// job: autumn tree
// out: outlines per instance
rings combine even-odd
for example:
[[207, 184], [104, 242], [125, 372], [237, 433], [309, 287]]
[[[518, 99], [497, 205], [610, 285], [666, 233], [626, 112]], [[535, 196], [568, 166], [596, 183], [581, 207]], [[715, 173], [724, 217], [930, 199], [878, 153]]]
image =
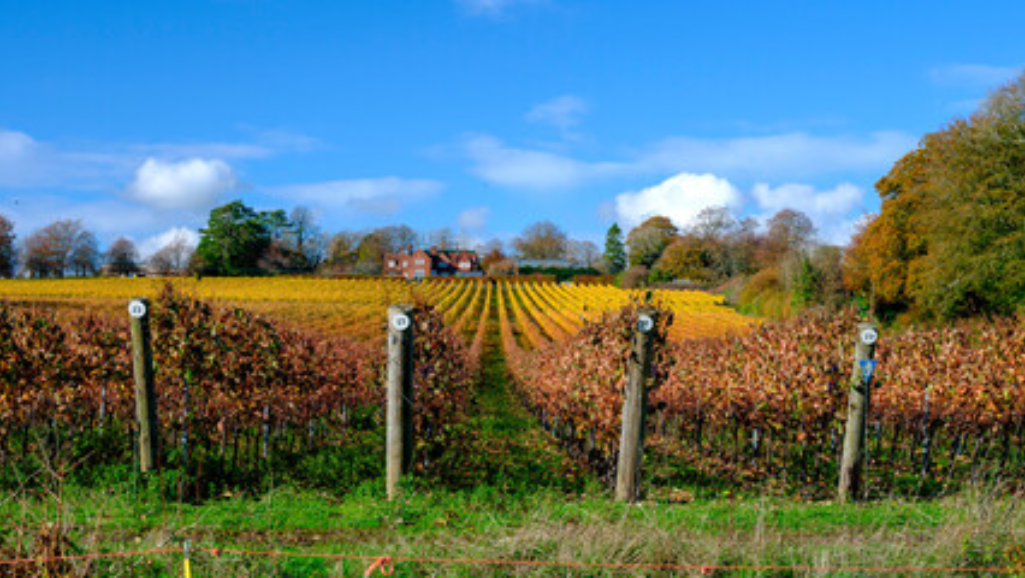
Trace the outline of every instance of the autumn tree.
[[336, 274], [347, 274], [353, 272], [357, 262], [359, 245], [362, 236], [357, 232], [342, 231], [332, 236], [327, 246], [326, 255], [322, 267]]
[[104, 255], [104, 260], [109, 272], [114, 275], [128, 275], [138, 272], [139, 268], [139, 255], [135, 245], [132, 241], [124, 237], [120, 237], [113, 243]]
[[0, 277], [5, 278], [9, 278], [14, 276], [17, 259], [15, 243], [16, 237], [14, 233], [14, 223], [0, 213]]
[[884, 315], [908, 310], [914, 314], [948, 319], [985, 313], [1009, 313], [1021, 308], [1025, 298], [1025, 172], [1025, 73], [990, 95], [978, 111], [966, 120], [956, 120], [941, 130], [925, 136], [917, 148], [906, 155], [875, 186], [883, 201], [879, 216], [854, 237], [844, 264], [847, 285], [869, 296], [878, 312]]
[[710, 281], [716, 278], [718, 274], [713, 268], [711, 244], [694, 233], [676, 237], [663, 252], [653, 268], [662, 276], [669, 279], [683, 279], [702, 284]]
[[629, 249], [629, 263], [634, 266], [651, 267], [658, 259], [664, 250], [678, 233], [678, 229], [669, 218], [661, 216], [655, 216], [646, 220], [630, 232], [625, 243]]
[[550, 221], [542, 221], [528, 226], [521, 236], [513, 240], [513, 245], [521, 259], [548, 260], [562, 259], [566, 257], [568, 242], [567, 236], [560, 228]]

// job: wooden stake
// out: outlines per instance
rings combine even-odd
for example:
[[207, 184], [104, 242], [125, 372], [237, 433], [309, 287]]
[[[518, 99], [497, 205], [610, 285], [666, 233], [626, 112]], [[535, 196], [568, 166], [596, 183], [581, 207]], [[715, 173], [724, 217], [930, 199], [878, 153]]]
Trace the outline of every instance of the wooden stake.
[[855, 357], [850, 386], [848, 416], [844, 439], [843, 453], [840, 471], [838, 494], [840, 503], [859, 499], [863, 491], [863, 473], [867, 440], [867, 423], [870, 400], [870, 379], [863, 374], [861, 362], [874, 359], [875, 345], [878, 339], [878, 329], [874, 323], [861, 323], [858, 327], [858, 334], [856, 340]]
[[400, 479], [411, 470], [413, 455], [413, 418], [412, 414], [413, 398], [413, 307], [409, 305], [395, 305], [388, 308], [388, 354], [387, 377], [386, 483], [388, 500], [392, 500], [400, 494]]
[[634, 335], [632, 352], [628, 363], [627, 374], [628, 378], [624, 401], [615, 493], [616, 501], [633, 502], [640, 498], [639, 491], [643, 449], [644, 421], [647, 399], [646, 383], [650, 374], [652, 355], [652, 339], [657, 321], [657, 312], [653, 309], [641, 309]]
[[140, 472], [147, 473], [155, 468], [158, 455], [158, 445], [159, 437], [156, 396], [154, 382], [153, 355], [149, 320], [150, 312], [149, 299], [142, 297], [132, 299], [129, 305], [129, 311], [131, 318], [131, 325], [136, 411], [139, 435], [139, 464]]

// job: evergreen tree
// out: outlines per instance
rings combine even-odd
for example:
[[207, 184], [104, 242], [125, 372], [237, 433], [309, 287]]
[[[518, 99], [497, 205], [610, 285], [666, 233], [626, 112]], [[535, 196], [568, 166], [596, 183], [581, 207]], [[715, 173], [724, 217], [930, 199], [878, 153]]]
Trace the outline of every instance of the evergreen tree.
[[622, 235], [622, 231], [617, 223], [613, 223], [607, 232], [604, 255], [604, 258], [608, 265], [610, 272], [614, 274], [623, 271], [626, 265], [626, 259], [625, 248]]

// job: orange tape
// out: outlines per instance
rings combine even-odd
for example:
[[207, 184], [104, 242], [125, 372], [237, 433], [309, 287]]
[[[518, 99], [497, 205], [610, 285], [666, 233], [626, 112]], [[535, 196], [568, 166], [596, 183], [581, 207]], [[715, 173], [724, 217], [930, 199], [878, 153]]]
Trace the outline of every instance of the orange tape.
[[364, 578], [372, 576], [375, 570], [380, 570], [380, 573], [385, 576], [391, 576], [394, 572], [394, 567], [392, 559], [393, 558], [385, 556], [378, 559], [368, 567], [364, 574]]

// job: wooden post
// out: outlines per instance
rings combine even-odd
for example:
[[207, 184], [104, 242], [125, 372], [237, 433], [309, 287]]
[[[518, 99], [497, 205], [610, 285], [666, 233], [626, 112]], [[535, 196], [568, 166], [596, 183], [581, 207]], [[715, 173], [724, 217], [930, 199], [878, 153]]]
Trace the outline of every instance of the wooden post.
[[400, 491], [399, 483], [402, 476], [410, 471], [413, 457], [413, 418], [412, 414], [413, 398], [413, 307], [408, 305], [395, 305], [388, 308], [388, 354], [387, 377], [386, 476], [387, 495], [389, 500], [396, 498]]
[[643, 450], [644, 421], [647, 402], [647, 390], [646, 383], [650, 374], [652, 355], [652, 339], [657, 321], [657, 313], [655, 309], [640, 309], [639, 320], [634, 332], [633, 349], [628, 363], [627, 374], [627, 383], [624, 401], [615, 493], [616, 501], [631, 502], [638, 501]]
[[149, 319], [149, 300], [143, 297], [132, 299], [129, 305], [129, 311], [131, 318], [131, 325], [136, 411], [139, 435], [139, 464], [140, 472], [147, 473], [155, 468], [158, 454], [158, 440], [159, 440], [156, 397], [154, 383], [153, 357]]
[[855, 352], [855, 357], [850, 386], [847, 424], [845, 432], [838, 491], [840, 503], [861, 498], [866, 445], [868, 412], [870, 403], [870, 378], [863, 373], [862, 362], [874, 359], [875, 345], [878, 339], [878, 329], [874, 323], [861, 323], [858, 327]]

